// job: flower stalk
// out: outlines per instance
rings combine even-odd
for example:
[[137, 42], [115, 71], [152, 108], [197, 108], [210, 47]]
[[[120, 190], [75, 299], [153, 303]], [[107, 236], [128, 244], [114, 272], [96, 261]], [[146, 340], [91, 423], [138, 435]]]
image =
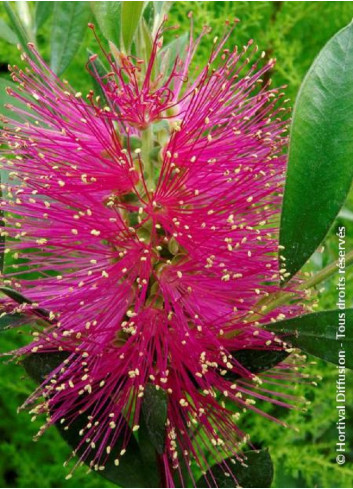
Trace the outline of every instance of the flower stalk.
[[[289, 303], [291, 299], [295, 298], [298, 294], [296, 292], [283, 289], [264, 298], [263, 300], [259, 301], [256, 309], [260, 312], [253, 314], [246, 319], [249, 321], [255, 321], [262, 318], [262, 316], [279, 307]], [[337, 273], [337, 268], [338, 260], [335, 260], [320, 271], [298, 285], [296, 290], [305, 291], [310, 294], [311, 289], [315, 287], [328, 279], [336, 273]], [[345, 258], [345, 266], [347, 267], [353, 265], [353, 250], [348, 252]]]
[[155, 172], [153, 157], [152, 158], [153, 140], [153, 134], [152, 125], [150, 124], [142, 131], [141, 140], [141, 155], [144, 169], [146, 185], [149, 192], [154, 190], [155, 183], [154, 178], [154, 170]]

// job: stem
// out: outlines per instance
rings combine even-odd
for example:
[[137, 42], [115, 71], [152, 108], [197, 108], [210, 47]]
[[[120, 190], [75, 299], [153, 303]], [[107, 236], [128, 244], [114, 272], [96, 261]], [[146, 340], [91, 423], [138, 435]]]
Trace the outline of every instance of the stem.
[[154, 168], [153, 161], [151, 157], [151, 153], [153, 146], [153, 138], [152, 127], [148, 126], [142, 133], [141, 141], [142, 145], [141, 151], [142, 159], [143, 164], [146, 175], [146, 184], [149, 191], [154, 185], [154, 174], [153, 176]]
[[[261, 300], [257, 303], [257, 312], [247, 317], [245, 321], [255, 321], [261, 318], [265, 314], [278, 307], [287, 303], [289, 299], [295, 296], [295, 292], [287, 292], [285, 289], [273, 294]], [[302, 283], [298, 286], [297, 290], [305, 291], [321, 283], [326, 280], [337, 272], [337, 268], [338, 260], [336, 260], [314, 275]], [[353, 249], [345, 257], [345, 268], [353, 264]], [[232, 338], [235, 334], [229, 333], [226, 338]]]
[[[327, 266], [315, 275], [311, 277], [307, 280], [298, 286], [298, 290], [307, 290], [317, 285], [326, 280], [337, 272], [337, 268], [338, 260], [337, 260]], [[288, 293], [280, 292], [275, 294], [272, 300], [267, 303], [266, 308], [263, 312], [268, 312], [277, 307], [286, 303], [288, 299], [296, 293]], [[345, 260], [345, 267], [349, 266], [353, 264], [353, 250], [346, 255]]]
[[[336, 273], [337, 269], [338, 260], [337, 260], [327, 266], [315, 275], [306, 281], [302, 283], [299, 287], [300, 290], [305, 290], [314, 286], [324, 281], [328, 278]], [[353, 264], [353, 249], [345, 257], [345, 267], [349, 266]]]

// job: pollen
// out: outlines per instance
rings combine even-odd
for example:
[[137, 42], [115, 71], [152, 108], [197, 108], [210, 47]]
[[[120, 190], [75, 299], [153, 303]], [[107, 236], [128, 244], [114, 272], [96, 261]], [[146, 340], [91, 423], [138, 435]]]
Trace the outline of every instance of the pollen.
[[44, 245], [48, 242], [46, 238], [39, 238], [41, 239], [37, 239], [36, 242], [36, 243], [40, 245]]

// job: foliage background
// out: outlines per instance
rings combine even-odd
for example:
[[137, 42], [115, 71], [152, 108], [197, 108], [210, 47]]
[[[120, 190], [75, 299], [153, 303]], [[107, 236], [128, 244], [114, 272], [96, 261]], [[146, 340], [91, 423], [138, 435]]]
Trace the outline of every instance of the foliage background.
[[[324, 2], [216, 1], [204, 2], [176, 1], [172, 6], [169, 17], [171, 25], [179, 24], [181, 32], [189, 29], [189, 21], [185, 13], [192, 10], [196, 33], [206, 24], [214, 28], [211, 36], [223, 33], [225, 20], [237, 17], [241, 20], [232, 37], [232, 42], [242, 45], [252, 37], [268, 57], [277, 57], [277, 64], [273, 74], [273, 86], [288, 85], [286, 92], [293, 102], [303, 77], [318, 52], [332, 35], [353, 18], [353, 2]], [[290, 427], [284, 428], [249, 413], [239, 420], [241, 427], [252, 434], [252, 440], [256, 445], [269, 447], [275, 466], [274, 487], [350, 487], [353, 479], [353, 405], [352, 374], [347, 375], [347, 418], [347, 438], [350, 445], [347, 463], [343, 466], [335, 464], [336, 422], [335, 395], [336, 367], [308, 357], [306, 370], [310, 377], [305, 384], [296, 384], [293, 388], [298, 396], [302, 396], [310, 402], [305, 412], [298, 410], [290, 412], [278, 407], [267, 407], [271, 414], [285, 420]], [[87, 468], [82, 467], [69, 482], [65, 480], [66, 470], [62, 465], [70, 450], [53, 428], [36, 444], [31, 440], [41, 422], [31, 423], [28, 413], [16, 413], [17, 408], [35, 386], [20, 367], [0, 362], [0, 485], [4, 487], [112, 487], [108, 482], [94, 474], [86, 475]], [[88, 28], [84, 41], [74, 60], [64, 75], [77, 90], [86, 91], [90, 89], [90, 81], [84, 67], [87, 59], [87, 47], [97, 52], [97, 46]], [[334, 227], [326, 240], [324, 251], [316, 253], [307, 267], [307, 271], [317, 271], [337, 257], [337, 244]], [[20, 63], [17, 48], [0, 39], [0, 77], [7, 77], [7, 64]], [[334, 308], [336, 299], [335, 277], [318, 290], [318, 310]], [[345, 224], [348, 233], [347, 250], [353, 249], [353, 195], [350, 195], [343, 212], [335, 224]], [[37, 42], [43, 55], [47, 56], [52, 20], [48, 19], [38, 33]], [[15, 334], [7, 333], [1, 335], [1, 352], [8, 351], [19, 345], [24, 340]], [[209, 45], [205, 39], [197, 54], [199, 64], [207, 60]], [[347, 290], [347, 307], [353, 307], [353, 286]], [[1, 1], [0, 6], [0, 19], [8, 20]], [[35, 2], [28, 2], [31, 9]], [[352, 278], [351, 270], [348, 278]]]

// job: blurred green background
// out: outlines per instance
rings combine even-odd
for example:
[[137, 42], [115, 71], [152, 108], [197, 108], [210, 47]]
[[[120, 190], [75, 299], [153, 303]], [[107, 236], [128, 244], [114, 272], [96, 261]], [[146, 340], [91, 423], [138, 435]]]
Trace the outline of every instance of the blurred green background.
[[[278, 59], [273, 74], [273, 86], [287, 85], [286, 91], [293, 103], [300, 84], [307, 70], [320, 49], [335, 32], [351, 21], [353, 14], [353, 2], [271, 2], [267, 1], [253, 2], [240, 1], [230, 2], [187, 2], [173, 2], [169, 16], [169, 25], [179, 24], [181, 32], [189, 30], [188, 11], [193, 11], [195, 31], [200, 31], [203, 25], [210, 25], [213, 29], [211, 36], [204, 39], [197, 54], [197, 63], [204, 63], [207, 59], [213, 35], [222, 35], [226, 19], [237, 17], [241, 20], [232, 36], [232, 42], [242, 45], [252, 37], [267, 56]], [[293, 391], [311, 402], [305, 413], [300, 410], [290, 411], [268, 405], [267, 410], [273, 415], [286, 421], [290, 427], [284, 428], [253, 414], [248, 413], [240, 419], [239, 426], [252, 435], [252, 440], [256, 445], [269, 447], [275, 466], [274, 487], [350, 487], [353, 480], [353, 380], [351, 372], [347, 377], [348, 410], [347, 433], [349, 455], [346, 465], [340, 467], [335, 463], [336, 423], [335, 395], [336, 367], [308, 357], [306, 371], [311, 378], [305, 383], [293, 385]], [[70, 451], [53, 427], [38, 442], [33, 444], [32, 438], [38, 429], [41, 422], [30, 422], [30, 415], [24, 412], [17, 414], [17, 408], [34, 388], [33, 382], [28, 379], [21, 368], [1, 361], [0, 366], [0, 485], [4, 487], [112, 487], [104, 479], [92, 473], [87, 477], [85, 468], [80, 468], [69, 482], [65, 480], [66, 470], [62, 465]], [[86, 91], [91, 88], [90, 80], [85, 68], [88, 47], [93, 51], [99, 50], [91, 32], [88, 28], [83, 43], [75, 58], [63, 75], [77, 90]], [[337, 246], [334, 227], [326, 240], [323, 251], [316, 253], [306, 267], [306, 271], [318, 271], [337, 257]], [[19, 53], [15, 46], [0, 39], [0, 76], [6, 78], [8, 64], [19, 64]], [[318, 290], [318, 310], [335, 308], [336, 293], [334, 276]], [[345, 224], [348, 233], [347, 250], [353, 249], [353, 195], [350, 195], [343, 211], [338, 218], [336, 224]], [[44, 57], [48, 56], [53, 18], [48, 18], [38, 31], [36, 41]], [[24, 340], [17, 334], [7, 332], [1, 335], [1, 352], [9, 351], [19, 345]], [[0, 7], [0, 32], [4, 30], [3, 22], [9, 22], [2, 1]], [[347, 291], [347, 307], [353, 307], [352, 285]], [[31, 13], [35, 7], [35, 2], [25, 2]], [[348, 283], [353, 278], [350, 270]], [[316, 380], [317, 386], [312, 384], [310, 380]]]

